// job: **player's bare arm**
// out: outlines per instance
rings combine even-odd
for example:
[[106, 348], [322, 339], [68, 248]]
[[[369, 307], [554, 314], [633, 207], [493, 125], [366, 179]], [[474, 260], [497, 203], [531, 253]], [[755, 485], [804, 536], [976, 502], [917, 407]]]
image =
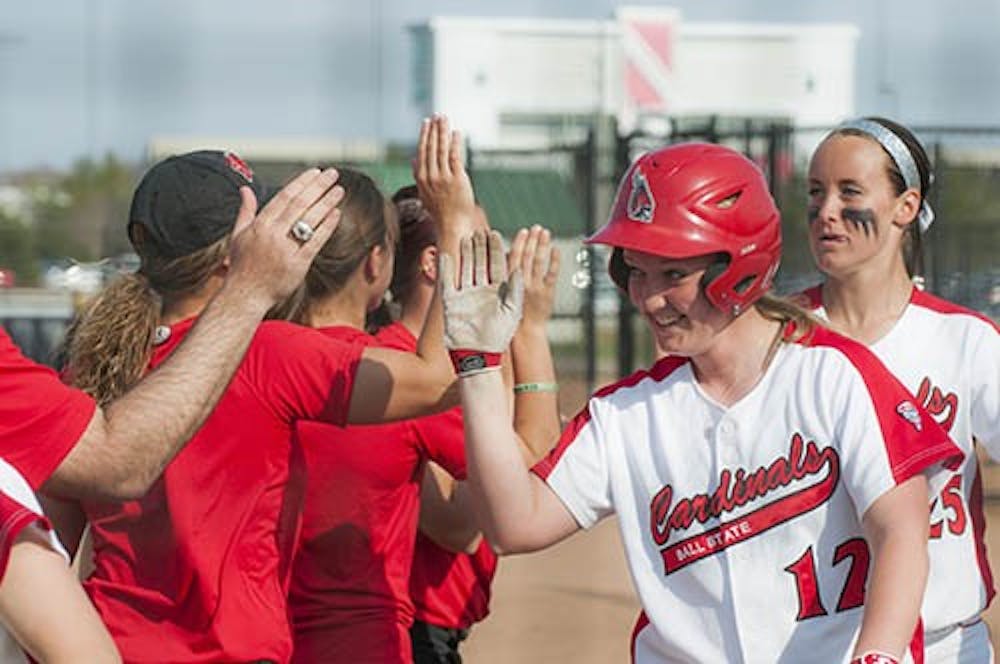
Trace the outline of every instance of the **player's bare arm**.
[[524, 286], [524, 305], [522, 318], [511, 341], [511, 353], [514, 370], [514, 429], [524, 444], [526, 462], [531, 465], [546, 454], [558, 438], [561, 429], [558, 405], [558, 385], [547, 333], [547, 324], [552, 315], [560, 259], [558, 249], [552, 244], [550, 231], [537, 225], [529, 229], [523, 229], [514, 236], [508, 260], [510, 268], [520, 269]]
[[865, 513], [862, 523], [872, 554], [872, 568], [870, 574], [861, 629], [854, 656], [870, 651], [883, 652], [897, 657], [900, 661], [916, 627], [929, 566], [927, 550], [928, 524], [927, 513], [928, 485], [924, 475], [917, 475], [881, 496]]
[[[508, 268], [519, 267], [523, 276], [524, 290], [524, 312], [511, 343], [510, 359], [513, 365], [513, 423], [526, 464], [531, 465], [547, 452], [559, 436], [559, 422], [556, 379], [546, 328], [552, 312], [559, 258], [548, 230], [536, 225], [530, 229], [523, 229], [515, 235], [508, 258]], [[432, 464], [423, 484], [421, 496], [421, 531], [442, 547], [455, 551], [474, 552], [479, 545], [481, 532], [471, 492], [465, 482], [457, 482]]]
[[[546, 485], [526, 468], [507, 404], [506, 389], [498, 367], [475, 368], [475, 363], [460, 375], [460, 389], [463, 407], [470, 486], [487, 539], [498, 552], [509, 553], [538, 550], [565, 538], [579, 527], [562, 503]], [[446, 314], [446, 343], [451, 350], [472, 350], [498, 354], [508, 345], [521, 315], [523, 291], [520, 270], [515, 268], [508, 281], [504, 266], [502, 238], [494, 232], [487, 236], [480, 233], [462, 242], [461, 256], [462, 274], [459, 286], [455, 286], [454, 259], [443, 251], [440, 256], [440, 283]]]
[[52, 549], [35, 525], [23, 530], [12, 548], [6, 570], [0, 585], [0, 620], [18, 642], [35, 660], [44, 664], [67, 664], [81, 662], [108, 664], [120, 662], [120, 657], [110, 636], [63, 556]]
[[[186, 339], [164, 363], [117, 401], [96, 411], [85, 432], [42, 489], [60, 496], [129, 499], [141, 496], [211, 412], [239, 364], [257, 326], [268, 309], [291, 292], [301, 280], [313, 257], [336, 227], [343, 190], [336, 186], [337, 171], [310, 169], [293, 180], [259, 212], [250, 189], [242, 188], [243, 203], [233, 234], [230, 269], [225, 284], [208, 305]], [[298, 242], [289, 235], [292, 225], [300, 219], [316, 230], [310, 242]]]
[[463, 481], [457, 481], [438, 465], [428, 461], [426, 473], [421, 484], [419, 528], [422, 533], [442, 548], [455, 552], [474, 553], [480, 544], [482, 534], [476, 519], [473, 501], [467, 483]]

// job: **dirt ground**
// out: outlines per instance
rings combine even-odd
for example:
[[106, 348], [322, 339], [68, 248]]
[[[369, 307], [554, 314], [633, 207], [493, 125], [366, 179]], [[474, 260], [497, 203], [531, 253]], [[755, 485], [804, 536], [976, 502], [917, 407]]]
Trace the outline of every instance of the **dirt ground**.
[[[463, 650], [469, 664], [507, 664], [511, 662], [572, 662], [576, 664], [603, 664], [629, 661], [629, 646], [632, 627], [638, 611], [619, 541], [616, 524], [609, 518], [589, 532], [579, 534], [545, 552], [501, 560], [495, 585], [491, 617], [475, 628]], [[1000, 569], [1000, 468], [994, 467], [986, 472], [986, 486], [995, 489], [987, 505], [987, 542], [993, 569]], [[994, 647], [1000, 646], [1000, 609], [995, 602], [986, 615], [993, 637]]]

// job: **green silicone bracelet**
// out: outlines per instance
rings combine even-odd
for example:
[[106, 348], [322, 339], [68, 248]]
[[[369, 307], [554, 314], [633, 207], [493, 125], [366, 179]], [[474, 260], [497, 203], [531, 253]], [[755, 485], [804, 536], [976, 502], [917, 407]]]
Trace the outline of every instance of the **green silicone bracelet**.
[[532, 382], [530, 383], [519, 383], [514, 385], [513, 390], [515, 394], [546, 392], [558, 392], [558, 383], [552, 382]]

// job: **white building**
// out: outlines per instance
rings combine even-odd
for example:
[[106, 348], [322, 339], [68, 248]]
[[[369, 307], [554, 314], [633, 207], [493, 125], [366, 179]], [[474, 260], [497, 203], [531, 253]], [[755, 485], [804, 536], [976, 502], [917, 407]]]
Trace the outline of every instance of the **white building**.
[[702, 115], [782, 119], [798, 126], [830, 125], [854, 114], [856, 26], [841, 24], [684, 23], [678, 9], [624, 6], [609, 21], [468, 18], [437, 17], [416, 29], [417, 100], [426, 112], [446, 111], [478, 147], [531, 147], [552, 139], [568, 139], [595, 114], [616, 115], [626, 132], [651, 115], [679, 117]]

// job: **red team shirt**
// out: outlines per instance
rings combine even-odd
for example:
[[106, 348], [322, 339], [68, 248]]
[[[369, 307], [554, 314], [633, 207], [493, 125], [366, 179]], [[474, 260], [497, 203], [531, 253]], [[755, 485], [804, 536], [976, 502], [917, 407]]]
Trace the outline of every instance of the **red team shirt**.
[[634, 635], [633, 654], [635, 662], [847, 662], [860, 627], [867, 560], [861, 524], [862, 515], [881, 495], [916, 474], [927, 471], [937, 489], [946, 476], [937, 466], [947, 459], [955, 464], [961, 455], [943, 430], [913, 404], [913, 399], [866, 348], [820, 327], [800, 343], [782, 343], [764, 376], [747, 395], [728, 407], [718, 404], [699, 388], [688, 359], [670, 357], [596, 393], [568, 426], [555, 450], [534, 468], [584, 529], [616, 513], [628, 564], [644, 613]]
[[[455, 476], [464, 477], [462, 423], [460, 413], [454, 410], [434, 416], [385, 425], [338, 427], [302, 421], [296, 427], [305, 461], [307, 485], [300, 546], [296, 554], [289, 601], [295, 629], [295, 661], [353, 664], [407, 662], [412, 660], [408, 630], [414, 618], [408, 588], [419, 510], [419, 495], [426, 459], [433, 460]], [[375, 344], [377, 339], [352, 327], [332, 327], [321, 330], [327, 336], [349, 344]]]
[[63, 385], [55, 372], [24, 357], [2, 328], [0, 328], [0, 456], [17, 469], [36, 491], [51, 475], [82, 435], [93, 416], [96, 408], [95, 402], [86, 394]]
[[[497, 556], [484, 539], [474, 554], [457, 553], [443, 548], [418, 531], [414, 552], [410, 583], [410, 593], [414, 607], [414, 617], [422, 622], [449, 629], [467, 629], [476, 622], [480, 622], [488, 615], [492, 581], [497, 567]], [[376, 335], [382, 345], [410, 352], [416, 351], [417, 339], [405, 326], [397, 322], [385, 327]], [[465, 474], [464, 444], [461, 449], [461, 474]], [[459, 416], [457, 434], [464, 437], [461, 420]]]
[[[277, 321], [261, 324], [226, 392], [205, 423], [142, 499], [120, 503], [86, 503], [84, 507], [92, 526], [95, 570], [84, 585], [126, 661], [140, 663], [289, 661], [293, 640], [285, 595], [303, 491], [300, 453], [293, 441], [293, 424], [302, 418], [344, 422], [362, 348], [331, 341], [313, 330]], [[190, 320], [172, 326], [169, 340], [155, 348], [150, 367], [158, 366], [176, 347], [194, 323]]]
[[[996, 594], [986, 552], [982, 479], [978, 459], [972, 448], [975, 437], [993, 459], [1000, 460], [1000, 331], [992, 321], [978, 313], [914, 288], [907, 306], [894, 326], [869, 348], [916, 397], [917, 402], [948, 432], [967, 457], [933, 501], [931, 514], [930, 573], [921, 616], [927, 633], [928, 661], [945, 661], [943, 652], [938, 657], [936, 643], [953, 626], [976, 619]], [[826, 317], [819, 285], [804, 292], [801, 296], [822, 319]], [[941, 651], [951, 647], [942, 642]]]

